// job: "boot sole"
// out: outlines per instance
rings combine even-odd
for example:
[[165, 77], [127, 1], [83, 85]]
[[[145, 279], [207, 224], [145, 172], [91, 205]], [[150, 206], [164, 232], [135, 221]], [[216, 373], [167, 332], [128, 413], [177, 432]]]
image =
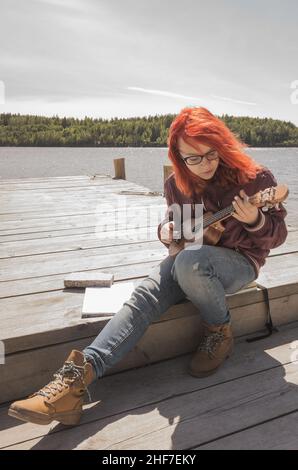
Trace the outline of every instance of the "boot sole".
[[[201, 378], [206, 377], [213, 374], [214, 373], [220, 368], [224, 361], [215, 368], [211, 370], [207, 371], [197, 372], [192, 371], [192, 369], [188, 368], [188, 372], [191, 376]], [[229, 352], [225, 358], [225, 360], [229, 358], [233, 353], [234, 352], [234, 348], [232, 348]]]
[[44, 425], [48, 425], [53, 421], [57, 421], [65, 425], [74, 425], [78, 424], [81, 418], [81, 413], [76, 412], [68, 413], [62, 413], [50, 417], [41, 413], [31, 411], [27, 410], [19, 410], [10, 408], [8, 411], [8, 415], [22, 421], [30, 422], [35, 424]]

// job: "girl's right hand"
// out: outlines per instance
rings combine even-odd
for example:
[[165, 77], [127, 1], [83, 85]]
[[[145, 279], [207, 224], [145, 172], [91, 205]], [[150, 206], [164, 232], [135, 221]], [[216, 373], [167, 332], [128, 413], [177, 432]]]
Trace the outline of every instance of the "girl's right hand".
[[174, 222], [172, 221], [163, 225], [161, 229], [161, 241], [169, 244], [172, 242], [173, 238]]

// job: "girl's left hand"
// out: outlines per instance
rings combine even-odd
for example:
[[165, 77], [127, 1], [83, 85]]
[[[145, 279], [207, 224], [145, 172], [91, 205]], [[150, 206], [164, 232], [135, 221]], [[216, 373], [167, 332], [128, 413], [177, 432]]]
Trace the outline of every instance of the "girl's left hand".
[[235, 211], [232, 215], [236, 219], [249, 225], [253, 225], [257, 222], [259, 215], [259, 211], [257, 207], [251, 204], [248, 200], [249, 198], [242, 188], [239, 193], [240, 197], [235, 195], [234, 201], [232, 201]]

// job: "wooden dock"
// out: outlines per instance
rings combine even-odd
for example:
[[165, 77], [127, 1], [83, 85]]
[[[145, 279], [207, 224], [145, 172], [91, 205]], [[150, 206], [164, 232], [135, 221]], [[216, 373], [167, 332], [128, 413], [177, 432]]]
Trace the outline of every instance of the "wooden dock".
[[[197, 345], [201, 322], [198, 310], [188, 301], [175, 305], [158, 321], [152, 324], [135, 348], [101, 380], [92, 386], [93, 403], [87, 405], [82, 423], [76, 429], [55, 425], [43, 427], [17, 421], [7, 416], [7, 407], [10, 401], [27, 395], [46, 383], [72, 348], [80, 349], [90, 343], [111, 317], [88, 319], [80, 318], [85, 289], [64, 289], [63, 281], [66, 274], [82, 271], [114, 273], [115, 282], [133, 280], [137, 283], [147, 276], [150, 270], [167, 256], [167, 251], [157, 238], [157, 226], [148, 227], [140, 222], [139, 234], [150, 232], [154, 237], [149, 240], [136, 239], [121, 232], [128, 220], [120, 216], [117, 237], [112, 226], [101, 230], [100, 216], [104, 203], [112, 205], [112, 211], [118, 211], [115, 200], [126, 199], [131, 207], [135, 207], [134, 218], [140, 205], [153, 206], [162, 219], [165, 205], [164, 198], [139, 185], [105, 175], [64, 177], [0, 180], [0, 293], [1, 339], [5, 344], [6, 361], [0, 368], [0, 447], [24, 449], [68, 448], [95, 449], [284, 448], [293, 449], [298, 447], [297, 440], [298, 371], [296, 361], [298, 357], [298, 273], [298, 227], [291, 227], [285, 244], [271, 252], [255, 286], [226, 297], [231, 311], [236, 345], [235, 354], [215, 375], [205, 379], [197, 379], [187, 375], [186, 366]], [[247, 334], [263, 332], [267, 312], [264, 291], [260, 285], [268, 288], [272, 318], [279, 331], [266, 339], [252, 343], [246, 343]]]

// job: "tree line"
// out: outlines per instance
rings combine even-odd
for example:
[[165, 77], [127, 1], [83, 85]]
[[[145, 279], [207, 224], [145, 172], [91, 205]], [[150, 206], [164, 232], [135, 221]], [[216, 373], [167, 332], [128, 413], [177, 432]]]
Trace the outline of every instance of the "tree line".
[[[103, 119], [86, 117], [82, 119], [55, 116], [50, 117], [4, 113], [0, 115], [0, 146], [63, 146], [102, 147], [166, 147], [169, 126], [175, 117], [175, 114], [159, 115], [144, 117], [122, 118]], [[236, 117], [225, 114], [220, 117], [231, 130], [247, 145], [257, 147], [298, 147], [298, 127], [291, 122], [267, 118], [247, 117]]]

